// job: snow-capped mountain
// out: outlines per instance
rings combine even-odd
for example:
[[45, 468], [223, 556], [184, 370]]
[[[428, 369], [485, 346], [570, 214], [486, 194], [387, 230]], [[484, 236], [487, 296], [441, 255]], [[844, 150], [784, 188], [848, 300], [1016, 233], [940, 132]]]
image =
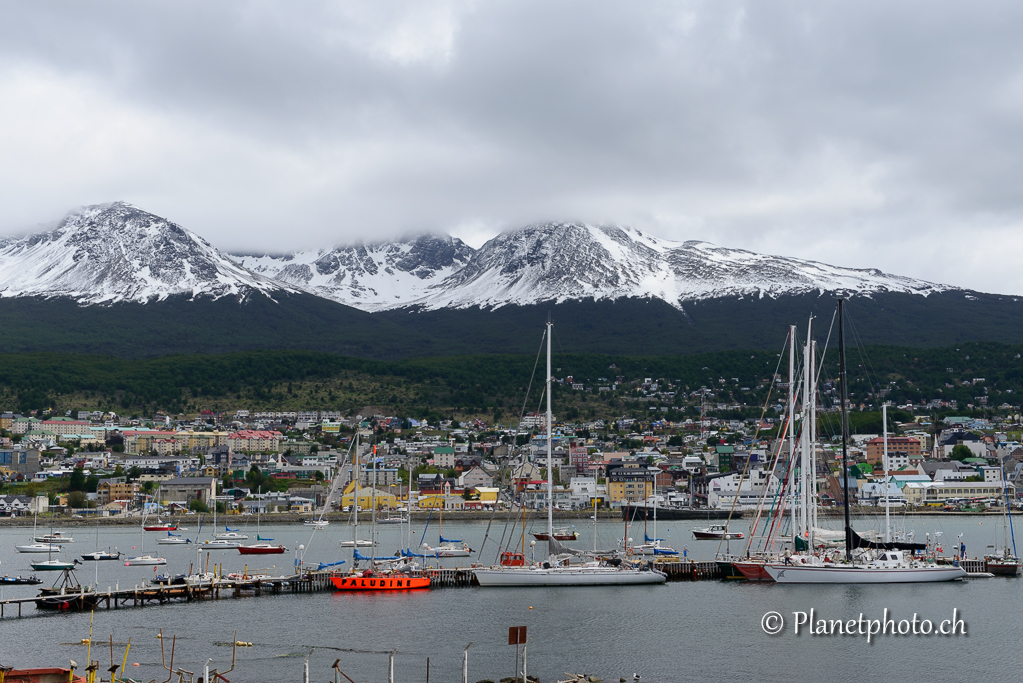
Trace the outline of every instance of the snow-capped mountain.
[[404, 306], [427, 295], [431, 288], [460, 270], [474, 254], [474, 250], [459, 239], [446, 236], [423, 235], [391, 242], [365, 245], [338, 246], [328, 250], [313, 250], [284, 255], [256, 255], [234, 254], [230, 257], [252, 272], [300, 287], [312, 293], [367, 311], [373, 311]]
[[743, 250], [723, 248], [701, 241], [676, 242], [655, 238], [636, 229], [578, 224], [544, 223], [499, 235], [482, 246], [463, 268], [429, 289], [425, 297], [411, 303], [429, 310], [478, 306], [491, 308], [511, 304], [525, 305], [551, 300], [641, 298], [657, 298], [679, 308], [687, 301], [750, 296], [775, 296], [827, 291], [866, 295], [879, 292], [898, 292], [924, 295], [954, 289], [947, 286], [887, 274], [875, 269], [856, 269], [836, 267], [800, 259], [763, 255]]
[[0, 297], [39, 296], [48, 297], [69, 297], [84, 305], [125, 301], [147, 302], [178, 295], [216, 299], [227, 296], [243, 298], [257, 291], [267, 295], [276, 290], [296, 290], [248, 271], [229, 260], [202, 238], [165, 219], [123, 202], [84, 207], [67, 215], [53, 231], [0, 241]]
[[497, 307], [582, 299], [613, 300], [624, 298], [659, 299], [681, 309], [686, 302], [711, 299], [832, 292], [866, 295], [889, 292], [927, 295], [955, 288], [869, 270], [835, 267], [815, 262], [724, 248], [698, 241], [676, 242], [660, 239], [630, 228], [569, 223], [542, 223], [499, 234], [476, 251], [455, 237], [426, 235], [377, 244], [345, 246], [280, 255], [225, 255], [198, 236], [169, 221], [123, 202], [81, 208], [65, 217], [53, 231], [0, 241], [0, 297], [36, 296], [73, 298], [82, 305], [123, 301], [149, 302], [175, 295], [216, 299], [231, 296], [243, 299], [255, 291], [270, 296], [275, 291], [306, 292], [369, 312], [406, 308], [425, 310]]

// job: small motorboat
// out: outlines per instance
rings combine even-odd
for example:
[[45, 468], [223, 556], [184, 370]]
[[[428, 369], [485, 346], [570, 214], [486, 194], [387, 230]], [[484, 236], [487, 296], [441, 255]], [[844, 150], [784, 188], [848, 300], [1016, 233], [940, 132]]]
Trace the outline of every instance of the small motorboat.
[[123, 565], [128, 566], [148, 566], [165, 565], [167, 564], [167, 560], [161, 557], [157, 557], [147, 554], [136, 556], [137, 557], [128, 558]]
[[34, 540], [39, 543], [61, 544], [62, 543], [73, 543], [73, 538], [62, 534], [61, 532], [52, 532], [52, 533], [34, 537]]
[[372, 547], [376, 545], [373, 541], [366, 539], [359, 539], [355, 540], [346, 540], [340, 542], [339, 547], [343, 548], [364, 547]]
[[241, 545], [236, 541], [234, 541], [219, 539], [211, 541], [206, 541], [199, 545], [201, 549], [210, 551], [213, 550], [229, 550], [236, 549]]
[[178, 534], [171, 532], [167, 532], [167, 536], [158, 539], [156, 543], [164, 545], [179, 545], [191, 543], [190, 539], [185, 538]]
[[119, 560], [123, 554], [119, 552], [101, 551], [96, 551], [89, 553], [85, 553], [81, 556], [83, 560], [94, 561], [115, 560]]
[[0, 585], [36, 585], [42, 583], [42, 580], [34, 576], [26, 577], [16, 576], [18, 577], [11, 577], [6, 575], [0, 578]]
[[472, 551], [468, 545], [463, 543], [460, 545], [453, 543], [446, 543], [435, 548], [425, 544], [422, 546], [424, 550], [423, 554], [426, 556], [439, 558], [452, 557], [469, 557]]
[[145, 525], [142, 528], [146, 531], [177, 531], [178, 529], [177, 525], [172, 523], [168, 523], [158, 520], [155, 524]]
[[329, 525], [329, 520], [306, 520], [302, 523], [307, 526], [311, 526], [319, 528], [325, 527]]
[[77, 560], [68, 561], [53, 559], [37, 562], [31, 562], [30, 565], [34, 570], [41, 571], [60, 571], [73, 569], [78, 562]]
[[215, 534], [215, 539], [222, 540], [229, 540], [234, 541], [247, 540], [248, 536], [243, 533], [239, 533], [235, 531], [228, 531], [224, 532]]
[[283, 554], [287, 549], [282, 545], [272, 545], [268, 543], [257, 543], [255, 544], [238, 546], [239, 553], [243, 555], [272, 554]]
[[[559, 529], [554, 529], [553, 534], [554, 539], [558, 541], [573, 541], [578, 539], [579, 533], [567, 528], [561, 528]], [[536, 540], [545, 541], [549, 540], [548, 533], [544, 531], [542, 532], [535, 532], [532, 534]]]
[[711, 525], [710, 527], [702, 529], [695, 529], [691, 532], [696, 540], [722, 540], [743, 539], [745, 535], [741, 532], [729, 532], [726, 525]]
[[47, 543], [33, 543], [35, 544], [17, 545], [15, 547], [16, 551], [20, 553], [47, 553], [60, 552], [61, 548], [59, 545]]

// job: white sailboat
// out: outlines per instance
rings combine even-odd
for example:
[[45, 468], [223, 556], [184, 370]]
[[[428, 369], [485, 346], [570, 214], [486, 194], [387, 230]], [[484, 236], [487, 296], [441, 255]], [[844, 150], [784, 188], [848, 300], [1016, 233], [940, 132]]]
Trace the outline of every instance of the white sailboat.
[[354, 446], [353, 455], [353, 479], [354, 483], [352, 505], [352, 512], [353, 516], [352, 521], [353, 536], [351, 540], [344, 540], [339, 543], [339, 547], [344, 548], [367, 548], [375, 546], [375, 541], [367, 539], [360, 539], [358, 536], [359, 516], [358, 518], [359, 508], [360, 469], [359, 458], [359, 434], [357, 429]]
[[[967, 572], [960, 566], [942, 565], [905, 555], [904, 551], [913, 549], [921, 544], [908, 544], [889, 541], [890, 532], [886, 527], [886, 541], [879, 543], [862, 540], [851, 527], [849, 506], [848, 465], [847, 378], [844, 332], [843, 299], [839, 298], [838, 307], [840, 367], [842, 452], [846, 549], [844, 561], [833, 560], [830, 555], [821, 556], [813, 554], [816, 510], [813, 480], [803, 480], [801, 520], [807, 535], [807, 554], [795, 555], [780, 562], [768, 562], [763, 569], [776, 583], [821, 583], [834, 584], [857, 583], [905, 583], [953, 581], [965, 578]], [[812, 405], [816, 390], [812, 347], [808, 339], [807, 369], [808, 401]], [[812, 460], [804, 449], [803, 477], [813, 476]], [[812, 423], [803, 428], [804, 437], [812, 445]], [[858, 556], [854, 562], [853, 551], [858, 549]], [[888, 500], [886, 495], [886, 516], [888, 507]]]
[[508, 586], [572, 586], [605, 585], [657, 584], [666, 582], [666, 574], [646, 566], [638, 568], [618, 559], [611, 561], [591, 555], [591, 559], [580, 564], [572, 564], [570, 559], [584, 556], [582, 551], [570, 550], [553, 539], [554, 530], [553, 526], [552, 439], [553, 433], [551, 395], [553, 380], [551, 369], [552, 324], [549, 318], [546, 327], [547, 357], [546, 371], [547, 475], [547, 527], [549, 556], [548, 561], [541, 564], [525, 566], [503, 566], [475, 569], [474, 573], [479, 584], [485, 587]]
[[[240, 546], [240, 542], [235, 540], [220, 538], [221, 534], [214, 534], [214, 540], [208, 540], [200, 544], [200, 549], [209, 551], [216, 550], [232, 550], [236, 549]], [[216, 498], [214, 498], [214, 530], [217, 525], [217, 505]]]
[[167, 565], [166, 559], [145, 553], [144, 548], [144, 542], [145, 534], [144, 530], [145, 522], [145, 515], [142, 522], [143, 526], [139, 549], [140, 555], [128, 558], [125, 562], [125, 566], [146, 566]]

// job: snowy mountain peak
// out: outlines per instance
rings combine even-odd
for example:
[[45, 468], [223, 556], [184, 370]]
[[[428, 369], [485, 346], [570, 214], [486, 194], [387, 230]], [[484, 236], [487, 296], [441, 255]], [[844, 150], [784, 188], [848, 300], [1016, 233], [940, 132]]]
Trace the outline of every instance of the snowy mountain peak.
[[167, 220], [123, 201], [85, 207], [68, 214], [54, 230], [18, 238], [10, 238], [0, 243], [0, 297], [25, 296], [70, 297], [82, 304], [161, 300], [173, 295], [216, 298], [227, 296], [244, 297], [255, 291], [265, 293], [282, 289], [281, 285], [250, 273], [233, 263], [202, 238]]
[[461, 269], [473, 254], [473, 250], [458, 239], [447, 236], [420, 235], [385, 243], [341, 245], [328, 250], [313, 250], [284, 255], [251, 255], [237, 254], [232, 256], [238, 263], [255, 273], [303, 288], [313, 293], [368, 311], [399, 307], [424, 295], [428, 288]]
[[412, 303], [426, 309], [521, 305], [586, 298], [615, 300], [622, 297], [657, 298], [681, 308], [685, 302], [721, 297], [774, 296], [821, 291], [867, 294], [886, 291], [925, 294], [952, 289], [946, 286], [886, 274], [874, 269], [862, 270], [835, 267], [799, 259], [762, 255], [747, 251], [720, 247], [701, 241], [674, 242], [657, 238], [632, 228], [566, 223], [541, 223], [498, 235], [480, 248], [465, 267], [431, 289], [426, 296]]

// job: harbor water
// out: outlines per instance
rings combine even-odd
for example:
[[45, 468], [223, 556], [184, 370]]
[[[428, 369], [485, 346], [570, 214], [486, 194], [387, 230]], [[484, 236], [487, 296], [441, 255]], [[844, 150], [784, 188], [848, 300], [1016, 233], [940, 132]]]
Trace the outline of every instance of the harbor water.
[[[224, 672], [230, 665], [234, 638], [254, 645], [238, 649], [232, 681], [302, 681], [303, 662], [308, 658], [311, 681], [334, 681], [333, 662], [356, 682], [387, 681], [388, 653], [394, 652], [394, 681], [425, 681], [429, 657], [431, 681], [461, 681], [462, 650], [469, 644], [469, 681], [513, 676], [517, 648], [506, 644], [510, 626], [528, 626], [528, 673], [546, 683], [571, 672], [594, 674], [608, 681], [635, 680], [659, 682], [757, 680], [874, 681], [969, 678], [990, 681], [1016, 680], [1023, 658], [1017, 647], [1023, 581], [998, 577], [945, 584], [799, 586], [719, 581], [680, 582], [657, 586], [553, 588], [456, 588], [385, 594], [293, 593], [96, 610], [92, 625], [93, 653], [103, 671], [110, 665], [110, 636], [118, 665], [131, 638], [126, 675], [137, 680], [166, 680], [157, 635], [162, 628], [169, 659], [171, 636], [177, 636], [174, 666], [200, 673], [206, 662]], [[122, 562], [86, 562], [76, 570], [80, 581], [100, 587], [132, 588], [158, 573], [184, 573], [199, 563], [221, 564], [223, 573], [269, 569], [272, 575], [291, 574], [298, 546], [303, 544], [306, 563], [351, 561], [352, 551], [337, 545], [352, 535], [348, 526], [335, 522], [315, 533], [309, 527], [264, 525], [259, 533], [290, 549], [284, 556], [242, 557], [235, 551], [196, 552], [195, 546], [156, 545], [159, 532], [145, 533], [145, 551], [168, 559], [166, 567], [126, 567]], [[85, 662], [90, 614], [42, 613], [26, 604], [23, 618], [8, 616], [0, 622], [0, 664], [22, 666], [66, 665], [70, 659]], [[794, 633], [794, 622], [812, 610], [819, 620], [882, 619], [943, 621], [958, 615], [967, 635], [861, 635]], [[984, 555], [986, 545], [999, 543], [1000, 517], [935, 516], [896, 518], [896, 524], [914, 532], [917, 540], [938, 532], [948, 551], [962, 533], [969, 557]], [[61, 529], [75, 538], [60, 556], [70, 558], [95, 549], [115, 548], [128, 556], [139, 553], [141, 531], [131, 527], [100, 527], [78, 526]], [[27, 542], [32, 528], [0, 528], [0, 575], [36, 574], [48, 584], [56, 574], [32, 571], [28, 563], [47, 556], [17, 554], [14, 545]], [[692, 540], [691, 529], [707, 525], [698, 521], [659, 522], [656, 535], [694, 560], [712, 560], [718, 543]], [[466, 566], [475, 560], [493, 564], [502, 532], [518, 544], [522, 529], [497, 516], [480, 559], [420, 560], [431, 566]], [[444, 522], [443, 535], [481, 547], [488, 522]], [[601, 519], [596, 525], [599, 547], [609, 547], [626, 534], [625, 523]], [[378, 554], [392, 554], [399, 546], [399, 526], [377, 526]], [[594, 521], [575, 519], [579, 548], [593, 544]], [[766, 613], [777, 612], [786, 620], [780, 634], [768, 636], [761, 624]], [[4, 586], [3, 598], [35, 596], [38, 586]], [[232, 517], [231, 528], [240, 526], [255, 542], [255, 519]], [[645, 527], [637, 519], [627, 533], [640, 543]], [[196, 521], [191, 517], [182, 535], [194, 539]], [[424, 540], [436, 546], [437, 526], [431, 525]], [[854, 523], [860, 529], [877, 526], [874, 518]], [[424, 523], [413, 522], [418, 544]], [[543, 520], [526, 524], [539, 531]], [[745, 532], [745, 521], [731, 526]]]

